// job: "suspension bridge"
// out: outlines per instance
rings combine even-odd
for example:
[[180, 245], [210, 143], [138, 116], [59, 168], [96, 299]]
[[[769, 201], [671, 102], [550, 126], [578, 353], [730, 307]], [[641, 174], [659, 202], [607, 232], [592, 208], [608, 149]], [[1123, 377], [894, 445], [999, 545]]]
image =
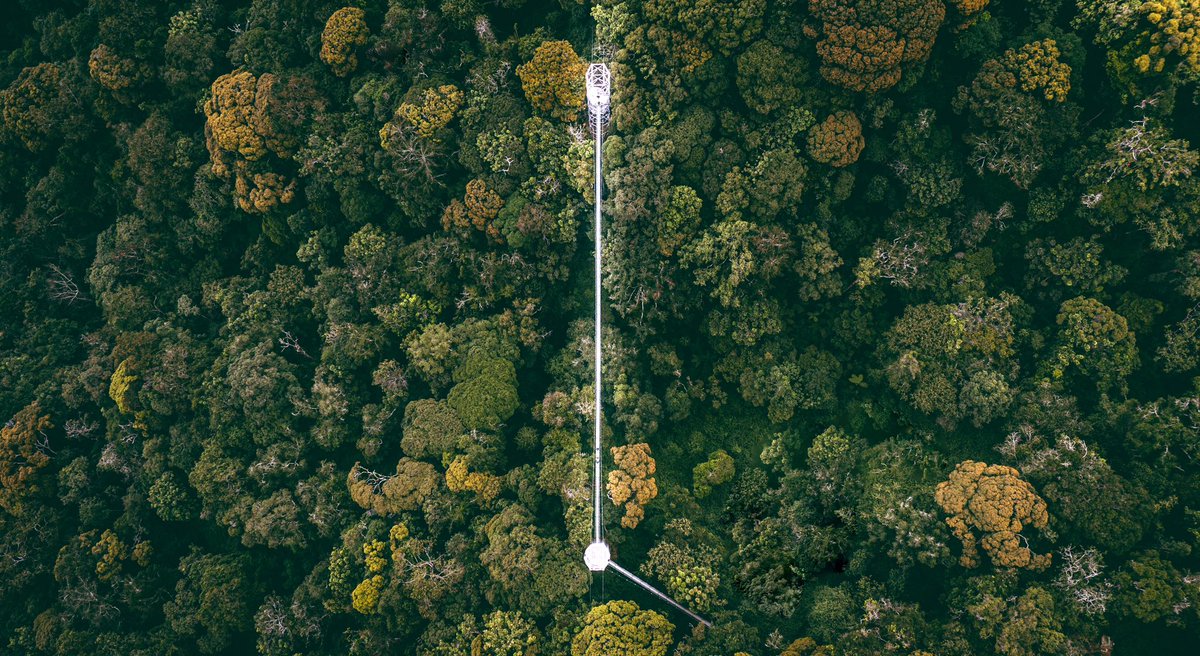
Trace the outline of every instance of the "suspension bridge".
[[594, 321], [594, 407], [593, 446], [593, 539], [584, 552], [584, 561], [589, 571], [599, 574], [612, 570], [697, 622], [711, 627], [711, 623], [620, 565], [613, 560], [611, 550], [604, 538], [603, 506], [602, 381], [602, 292], [603, 220], [602, 143], [605, 129], [610, 122], [612, 75], [605, 63], [592, 63], [586, 70], [586, 97], [588, 106], [589, 124], [594, 140]]

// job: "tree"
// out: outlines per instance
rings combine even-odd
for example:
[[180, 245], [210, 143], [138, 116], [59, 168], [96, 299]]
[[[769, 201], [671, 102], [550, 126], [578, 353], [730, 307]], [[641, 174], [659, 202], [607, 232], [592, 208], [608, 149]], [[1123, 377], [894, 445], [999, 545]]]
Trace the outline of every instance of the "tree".
[[1126, 401], [1114, 417], [1118, 421], [1114, 425], [1123, 437], [1119, 453], [1128, 455], [1120, 458], [1130, 463], [1133, 481], [1149, 490], [1151, 500], [1177, 495], [1185, 499], [1200, 499], [1200, 479], [1196, 474], [1196, 462], [1190, 454], [1195, 453], [1200, 445], [1200, 435], [1192, 427], [1200, 410], [1197, 401], [1200, 397], [1193, 381], [1193, 387], [1187, 394], [1177, 397], [1167, 397], [1147, 402]]
[[743, 99], [750, 108], [761, 114], [768, 115], [780, 109], [790, 107], [799, 101], [802, 88], [808, 79], [808, 65], [806, 61], [795, 56], [767, 40], [760, 40], [755, 42], [737, 57], [737, 85]]
[[257, 77], [243, 68], [217, 78], [211, 86], [211, 95], [204, 105], [206, 143], [212, 163], [212, 173], [223, 178], [234, 177], [235, 200], [243, 211], [263, 213], [294, 200], [295, 182], [284, 174], [268, 169], [267, 155], [272, 154], [281, 158], [289, 158], [300, 144], [301, 131], [307, 116], [319, 103], [310, 81], [300, 77], [281, 78], [268, 72]]
[[384, 576], [376, 574], [366, 578], [357, 585], [351, 593], [351, 601], [353, 609], [361, 614], [368, 615], [375, 612], [379, 602], [380, 591], [384, 583]]
[[50, 464], [49, 441], [46, 432], [52, 428], [50, 417], [42, 414], [40, 406], [36, 401], [27, 405], [0, 428], [0, 508], [14, 516], [20, 516], [23, 512], [26, 500], [35, 495], [39, 490], [38, 480], [40, 471]]
[[1079, 549], [1067, 547], [1060, 551], [1060, 567], [1058, 576], [1054, 579], [1054, 586], [1063, 592], [1078, 610], [1089, 616], [1103, 615], [1112, 597], [1112, 583], [1103, 574], [1103, 560], [1101, 555], [1095, 548]]
[[828, 233], [811, 223], [805, 223], [795, 227], [797, 251], [793, 266], [800, 299], [806, 301], [813, 301], [836, 296], [842, 292], [843, 283], [836, 271], [843, 264], [843, 260], [831, 245]]
[[1078, 0], [1080, 14], [1075, 23], [1094, 25], [1096, 43], [1111, 47], [1108, 64], [1110, 74], [1134, 90], [1140, 85], [1138, 78], [1194, 79], [1200, 72], [1200, 48], [1196, 47], [1200, 39], [1200, 32], [1197, 28], [1197, 8], [1193, 0], [1162, 0], [1128, 3], [1117, 0]]
[[255, 341], [245, 335], [239, 335], [230, 341], [221, 357], [216, 360], [212, 368], [213, 376], [205, 386], [205, 399], [210, 412], [210, 423], [220, 442], [226, 445], [242, 445], [252, 443], [263, 446], [279, 441], [281, 437], [296, 434], [292, 424], [293, 401], [302, 394], [295, 368], [286, 358], [276, 352], [273, 339]]
[[798, 638], [792, 642], [781, 652], [780, 656], [831, 656], [835, 653], [833, 645], [818, 645], [816, 641], [810, 637]]
[[848, 434], [835, 426], [830, 426], [815, 437], [806, 452], [807, 476], [811, 483], [811, 492], [826, 509], [832, 511], [845, 506], [856, 497], [855, 488], [860, 483], [854, 472], [862, 451], [862, 439], [857, 436]]
[[983, 533], [982, 547], [996, 566], [1042, 570], [1050, 565], [1050, 554], [1036, 554], [1026, 545], [1027, 541], [1021, 533], [1026, 525], [1041, 529], [1046, 527], [1048, 520], [1047, 505], [1029, 483], [1021, 479], [1018, 471], [1009, 467], [968, 460], [957, 465], [947, 481], [938, 484], [934, 498], [948, 516], [946, 522], [964, 545], [960, 562], [965, 568], [979, 565], [976, 531]]
[[358, 61], [354, 49], [365, 44], [369, 35], [369, 29], [365, 21], [365, 11], [356, 7], [343, 7], [332, 14], [327, 21], [321, 36], [320, 60], [329, 65], [336, 75], [344, 77], [353, 72], [357, 67]]
[[[787, 345], [771, 339], [755, 349], [754, 355], [740, 359], [729, 359], [721, 363], [722, 367], [728, 366], [738, 374], [738, 385], [744, 399], [757, 407], [767, 406], [767, 419], [776, 423], [789, 422], [798, 410], [820, 410], [832, 408], [836, 400], [835, 389], [841, 374], [841, 363], [826, 351], [811, 347], [798, 354], [794, 351], [778, 352]], [[734, 342], [742, 342], [742, 337], [733, 335]]]
[[432, 465], [405, 457], [398, 462], [395, 475], [384, 475], [367, 469], [356, 463], [347, 476], [347, 485], [351, 498], [362, 508], [371, 510], [380, 515], [389, 515], [417, 509], [437, 488], [441, 477]]
[[665, 256], [671, 256], [682, 246], [691, 241], [701, 221], [702, 200], [693, 188], [685, 186], [677, 186], [672, 189], [670, 200], [662, 217], [662, 222], [657, 241], [660, 253]]
[[446, 401], [469, 430], [496, 430], [514, 414], [519, 405], [516, 371], [512, 362], [506, 359], [490, 357], [482, 351], [476, 351], [466, 358], [463, 364], [454, 371], [455, 385], [451, 388]]
[[1195, 592], [1181, 585], [1185, 577], [1156, 551], [1151, 550], [1139, 554], [1128, 562], [1127, 566], [1113, 577], [1114, 590], [1114, 610], [1122, 616], [1133, 617], [1143, 622], [1150, 623], [1169, 617], [1194, 604]]
[[[264, 115], [263, 108], [268, 90], [277, 83], [278, 77], [266, 73], [261, 80], [247, 70], [237, 70], [217, 78], [213, 83], [209, 100], [204, 104], [207, 143], [213, 166], [213, 172], [220, 176], [227, 176], [230, 164], [226, 154], [232, 153], [249, 161], [259, 160], [268, 153], [267, 138], [276, 136], [270, 131], [270, 124]], [[283, 149], [287, 143], [273, 138], [271, 143]], [[258, 99], [260, 92], [263, 96], [263, 102]]]
[[979, 619], [981, 637], [986, 639], [995, 638], [995, 652], [1004, 656], [1032, 656], [1068, 653], [1067, 649], [1070, 642], [1062, 630], [1062, 623], [1055, 607], [1054, 596], [1037, 585], [1028, 587], [1020, 597], [1007, 600], [988, 594], [977, 604], [967, 606], [966, 610]]
[[712, 286], [711, 294], [726, 307], [739, 306], [741, 295], [734, 292], [742, 282], [750, 279], [755, 270], [755, 259], [749, 243], [756, 226], [746, 221], [726, 221], [718, 224], [692, 243], [682, 259], [685, 266], [693, 269], [696, 285], [700, 287]]
[[161, 73], [164, 80], [173, 92], [182, 94], [183, 98], [192, 103], [203, 93], [205, 87], [211, 79], [218, 59], [223, 59], [224, 51], [219, 47], [216, 23], [219, 10], [214, 4], [196, 3], [191, 8], [182, 10], [170, 17], [163, 52], [165, 62]]
[[861, 609], [847, 585], [829, 586], [812, 584], [811, 596], [812, 601], [807, 614], [807, 624], [817, 640], [824, 642], [833, 642], [853, 628], [857, 621]]
[[410, 402], [405, 406], [402, 434], [400, 445], [406, 455], [415, 459], [441, 461], [442, 455], [453, 450], [454, 446], [465, 429], [457, 415], [446, 402], [432, 399], [423, 399]]
[[539, 45], [532, 59], [516, 68], [526, 97], [534, 108], [566, 122], [574, 122], [584, 107], [584, 76], [587, 67], [568, 41], [547, 41]]
[[251, 629], [251, 608], [249, 601], [253, 583], [248, 576], [248, 558], [243, 554], [208, 554], [194, 551], [180, 560], [179, 569], [183, 577], [176, 585], [174, 598], [164, 604], [163, 611], [172, 628], [181, 638], [198, 647], [201, 653], [225, 653], [232, 647], [234, 640]]
[[416, 87], [405, 96], [412, 98], [400, 104], [393, 117], [380, 131], [380, 146], [385, 150], [392, 150], [400, 144], [396, 139], [407, 127], [413, 129], [418, 136], [424, 139], [434, 139], [454, 119], [464, 100], [464, 94], [455, 85], [448, 84], [426, 89], [418, 93]]
[[1163, 370], [1169, 373], [1190, 371], [1200, 365], [1200, 342], [1196, 339], [1200, 330], [1200, 314], [1193, 306], [1180, 321], [1167, 328], [1164, 343], [1156, 352], [1156, 360], [1162, 363]]
[[888, 332], [882, 349], [888, 384], [919, 411], [936, 415], [951, 426], [966, 417], [979, 427], [1001, 415], [1016, 394], [1009, 386], [1015, 377], [1014, 349], [1015, 329], [1012, 309], [1019, 300], [1006, 295], [998, 299], [975, 299], [954, 305], [911, 305]]
[[245, 521], [242, 534], [242, 543], [247, 546], [263, 545], [269, 548], [287, 548], [293, 551], [298, 551], [306, 546], [307, 540], [301, 520], [302, 510], [291, 490], [281, 488], [266, 498], [256, 500], [251, 506]]
[[1092, 165], [1086, 173], [1088, 180], [1106, 185], [1118, 179], [1128, 179], [1141, 191], [1180, 186], [1191, 177], [1193, 172], [1200, 163], [1200, 151], [1190, 150], [1190, 143], [1183, 139], [1173, 139], [1170, 131], [1160, 122], [1144, 117], [1130, 123], [1129, 127], [1113, 129], [1105, 146], [1107, 156]]
[[[1079, 438], [1062, 434], [1052, 443], [1033, 433], [1014, 436], [1020, 442], [1013, 450], [1023, 474], [1036, 485], [1055, 510], [1055, 515], [1066, 524], [1058, 533], [1083, 544], [1096, 544], [1114, 556], [1125, 552], [1140, 540], [1144, 531], [1147, 498], [1144, 490], [1133, 485], [1114, 471], [1107, 461], [1091, 445]], [[1014, 437], [1005, 443], [1014, 443]]]
[[1108, 263], [1103, 257], [1103, 246], [1094, 238], [1087, 240], [1076, 238], [1061, 244], [1052, 238], [1046, 240], [1038, 239], [1032, 240], [1027, 247], [1026, 257], [1030, 262], [1030, 270], [1027, 275], [1028, 285], [1035, 288], [1046, 287], [1056, 283], [1064, 287], [1090, 294], [1101, 294], [1107, 286], [1121, 282], [1126, 274], [1125, 268]]
[[544, 617], [552, 612], [555, 607], [570, 603], [587, 592], [586, 572], [573, 553], [568, 552], [561, 540], [540, 533], [529, 510], [518, 504], [508, 504], [481, 527], [487, 545], [480, 553], [480, 560], [505, 599], [536, 617]]
[[1134, 334], [1129, 329], [1126, 319], [1099, 301], [1091, 298], [1081, 297], [1063, 302], [1055, 322], [1059, 325], [1058, 345], [1048, 366], [1053, 379], [1060, 379], [1073, 369], [1094, 380], [1099, 388], [1104, 389], [1123, 383], [1123, 379], [1137, 367], [1138, 353]]
[[[131, 552], [129, 545], [122, 541], [117, 534], [110, 529], [105, 529], [90, 550], [92, 555], [97, 557], [95, 568], [98, 579], [102, 581], [109, 581], [121, 574], [125, 561], [129, 560], [131, 555], [138, 564], [147, 565], [146, 557], [150, 554], [150, 546], [148, 542], [139, 542]], [[96, 531], [89, 531], [86, 535], [86, 541], [90, 541]]]
[[1008, 50], [1001, 56], [985, 62], [969, 87], [960, 87], [955, 103], [956, 110], [968, 109], [978, 128], [966, 138], [972, 146], [970, 160], [980, 174], [988, 171], [1009, 177], [1019, 188], [1028, 189], [1042, 168], [1048, 152], [1061, 142], [1072, 127], [1069, 114], [1060, 106], [1066, 99], [1070, 86], [1071, 67], [1061, 60], [1055, 40], [1046, 39]]
[[644, 507], [657, 496], [658, 490], [654, 476], [656, 468], [655, 460], [651, 457], [650, 446], [644, 443], [636, 443], [623, 446], [610, 447], [616, 468], [609, 472], [607, 488], [610, 500], [617, 506], [625, 505], [625, 513], [621, 521], [623, 527], [634, 529], [644, 517]]
[[721, 582], [719, 573], [720, 553], [710, 544], [716, 539], [706, 531], [695, 528], [689, 519], [676, 519], [668, 522], [662, 538], [648, 553], [640, 568], [643, 574], [656, 578], [661, 581], [671, 597], [699, 612], [705, 612], [722, 603], [716, 595]]
[[668, 0], [651, 0], [643, 9], [646, 17], [653, 23], [681, 31], [683, 36], [689, 40], [706, 42], [725, 56], [729, 56], [756, 37], [762, 29], [766, 3], [761, 0], [742, 2], [731, 0], [703, 0], [693, 3], [681, 3]]
[[716, 207], [730, 222], [752, 217], [765, 221], [775, 220], [780, 214], [796, 209], [803, 195], [808, 168], [796, 150], [789, 145], [768, 150], [748, 169], [736, 167], [726, 175], [720, 193], [717, 198]]
[[921, 0], [815, 0], [809, 4], [809, 10], [820, 23], [819, 32], [810, 35], [818, 39], [816, 48], [822, 64], [819, 72], [828, 81], [856, 92], [876, 93], [891, 87], [900, 81], [902, 71], [922, 64], [929, 54], [945, 14], [945, 6], [941, 1]]
[[735, 473], [733, 458], [723, 449], [711, 453], [708, 460], [697, 465], [693, 470], [693, 489], [697, 498], [705, 498], [715, 487], [731, 481]]
[[290, 203], [295, 198], [296, 182], [278, 173], [254, 171], [251, 167], [243, 167], [235, 179], [234, 191], [239, 207], [246, 212], [264, 213], [280, 205]]
[[1003, 57], [1004, 66], [1013, 72], [1016, 78], [1018, 87], [1025, 92], [1038, 92], [1046, 100], [1060, 103], [1066, 100], [1070, 87], [1071, 67], [1060, 60], [1060, 52], [1054, 39], [1044, 39], [1023, 45], [1019, 49], [1006, 51]]
[[1140, 73], [1160, 73], [1165, 70], [1169, 60], [1173, 60], [1184, 75], [1194, 76], [1200, 73], [1200, 8], [1191, 0], [1162, 0], [1142, 3], [1139, 13], [1148, 24], [1138, 36], [1139, 40], [1149, 45], [1148, 51], [1139, 55], [1132, 63]]
[[195, 512], [192, 500], [186, 491], [179, 485], [177, 477], [171, 471], [164, 471], [151, 486], [148, 492], [148, 500], [157, 515], [164, 521], [179, 521], [187, 519]]
[[125, 92], [131, 88], [144, 82], [149, 75], [149, 68], [133, 60], [120, 56], [116, 50], [101, 42], [91, 53], [88, 60], [89, 74], [102, 86], [112, 92], [117, 99], [126, 98]]
[[264, 656], [288, 656], [310, 646], [320, 639], [322, 632], [320, 622], [322, 611], [309, 586], [311, 576], [293, 593], [291, 601], [276, 595], [268, 595], [254, 616], [258, 652]]
[[1187, 210], [1200, 201], [1200, 179], [1191, 175], [1200, 163], [1200, 152], [1191, 149], [1188, 140], [1176, 138], [1164, 122], [1151, 116], [1145, 116], [1124, 126], [1098, 136], [1095, 142], [1103, 144], [1082, 172], [1082, 179], [1089, 186], [1080, 199], [1080, 214], [1093, 224], [1109, 229], [1122, 223], [1131, 222], [1151, 236], [1151, 249], [1162, 250], [1178, 248], [1200, 229]]
[[410, 336], [407, 345], [407, 352], [409, 363], [434, 389], [441, 389], [449, 379], [448, 361], [453, 337], [448, 327], [441, 323], [431, 323], [421, 331]]
[[54, 141], [57, 135], [71, 135], [72, 130], [79, 130], [78, 119], [71, 118], [71, 114], [77, 111], [69, 99], [70, 90], [69, 83], [60, 67], [53, 63], [42, 63], [35, 66], [24, 68], [10, 86], [0, 92], [0, 135], [16, 139], [29, 151], [40, 151]]
[[822, 122], [810, 129], [807, 144], [809, 154], [816, 161], [838, 168], [844, 167], [854, 163], [865, 146], [865, 141], [862, 136], [862, 127], [857, 115], [849, 111], [839, 111], [830, 115]]
[[489, 504], [495, 500], [501, 489], [502, 481], [500, 477], [485, 472], [475, 471], [469, 471], [468, 464], [469, 457], [459, 456], [453, 460], [447, 468], [445, 477], [448, 490], [455, 492], [462, 492], [467, 491], [475, 493], [483, 504]]
[[571, 656], [665, 656], [670, 646], [674, 626], [662, 616], [652, 611], [642, 611], [634, 602], [622, 601], [612, 601], [591, 609], [583, 619], [583, 626], [571, 642]]
[[494, 611], [483, 618], [484, 624], [481, 632], [472, 643], [472, 656], [536, 656], [540, 641], [539, 632], [535, 624], [523, 616], [520, 611]]
[[[399, 582], [406, 598], [415, 603], [417, 612], [426, 620], [431, 620], [438, 616], [438, 610], [453, 602], [452, 593], [460, 589], [466, 570], [457, 556], [462, 550], [452, 542], [443, 550], [436, 549], [436, 544], [432, 540], [409, 537], [404, 526], [391, 528], [389, 539], [391, 545], [392, 581]], [[410, 614], [397, 612], [410, 606], [395, 595], [398, 591], [393, 583], [384, 588], [387, 594], [381, 593], [381, 602], [387, 601], [383, 614], [386, 619], [400, 619]], [[380, 563], [386, 563], [385, 558], [379, 558]]]
[[987, 7], [990, 0], [949, 0], [948, 4], [965, 20], [960, 29], [969, 26], [973, 18]]
[[851, 560], [876, 556], [881, 548], [903, 569], [918, 564], [928, 567], [940, 567], [950, 562], [949, 533], [934, 498], [934, 488], [924, 479], [929, 471], [938, 468], [937, 452], [914, 441], [889, 440], [865, 450], [857, 467], [864, 472], [856, 510], [868, 538], [861, 548], [869, 554], [851, 556]]
[[[734, 570], [733, 584], [759, 612], [783, 618], [791, 618], [800, 604], [806, 570], [797, 562], [797, 538], [789, 526], [778, 517], [770, 516], [751, 525], [736, 526], [733, 535], [739, 546], [730, 560]], [[751, 496], [746, 489], [740, 490], [735, 487], [732, 497], [735, 501], [740, 497]]]
[[504, 243], [501, 227], [496, 220], [505, 206], [505, 201], [481, 179], [474, 179], [467, 183], [463, 202], [453, 200], [443, 213], [442, 220], [443, 229], [452, 232], [465, 239], [469, 238], [472, 233], [471, 228], [484, 233], [492, 242]]

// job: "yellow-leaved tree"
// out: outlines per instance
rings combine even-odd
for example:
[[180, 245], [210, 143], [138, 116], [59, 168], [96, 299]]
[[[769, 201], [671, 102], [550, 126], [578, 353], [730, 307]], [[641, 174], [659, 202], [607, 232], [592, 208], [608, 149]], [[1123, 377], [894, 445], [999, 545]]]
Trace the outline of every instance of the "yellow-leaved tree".
[[49, 416], [43, 414], [36, 400], [21, 410], [0, 429], [0, 509], [14, 516], [20, 516], [24, 509], [24, 500], [40, 489], [36, 482], [39, 471], [49, 464], [50, 458], [41, 446], [46, 443], [45, 432], [53, 428]]
[[585, 63], [575, 52], [568, 41], [549, 41], [541, 44], [537, 49], [532, 60], [518, 67], [517, 72], [527, 99], [537, 109], [565, 121], [575, 121], [584, 107], [584, 76], [587, 68]]
[[319, 58], [329, 66], [335, 75], [342, 77], [350, 74], [356, 69], [358, 61], [355, 49], [365, 44], [369, 35], [369, 29], [365, 21], [365, 14], [362, 9], [355, 7], [343, 7], [332, 14], [327, 21], [321, 37], [322, 45]]
[[234, 199], [243, 211], [264, 213], [279, 205], [290, 203], [294, 198], [297, 184], [285, 174], [274, 170], [267, 162], [271, 154], [283, 159], [290, 158], [300, 143], [302, 125], [320, 104], [310, 81], [300, 77], [281, 78], [268, 72], [257, 76], [243, 68], [217, 78], [211, 86], [211, 95], [204, 105], [206, 143], [212, 163], [212, 173], [223, 178], [234, 177]]

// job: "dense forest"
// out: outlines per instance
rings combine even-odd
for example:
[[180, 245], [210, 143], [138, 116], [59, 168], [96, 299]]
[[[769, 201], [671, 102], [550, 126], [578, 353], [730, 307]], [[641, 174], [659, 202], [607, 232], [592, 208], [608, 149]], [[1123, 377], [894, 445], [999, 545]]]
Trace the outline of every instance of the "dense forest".
[[[761, 656], [1191, 654], [1200, 640], [1200, 176], [1200, 0], [443, 0], [7, 0], [0, 9], [0, 654], [81, 655]], [[611, 134], [605, 140], [604, 397], [607, 539], [620, 562], [714, 622], [705, 628], [620, 578], [587, 572], [581, 556], [591, 537], [593, 158], [582, 76], [589, 61], [608, 61], [614, 74]]]

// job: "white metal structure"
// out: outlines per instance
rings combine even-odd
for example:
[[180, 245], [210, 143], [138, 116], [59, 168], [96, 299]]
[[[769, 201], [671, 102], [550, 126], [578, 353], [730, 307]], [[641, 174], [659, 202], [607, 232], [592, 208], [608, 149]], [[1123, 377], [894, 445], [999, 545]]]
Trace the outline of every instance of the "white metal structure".
[[602, 236], [602, 151], [603, 132], [610, 119], [611, 73], [604, 63], [593, 63], [587, 68], [586, 85], [590, 127], [594, 137], [595, 154], [594, 239], [595, 246], [594, 267], [594, 403], [593, 460], [593, 540], [584, 553], [584, 562], [590, 572], [602, 572], [611, 569], [698, 622], [711, 627], [711, 623], [613, 561], [609, 547], [603, 538], [602, 503], [603, 477], [603, 458], [601, 432], [602, 422], [602, 391], [601, 382], [602, 360], [602, 288], [601, 284], [603, 247]]
[[600, 63], [589, 64], [586, 74], [586, 84], [590, 126], [594, 135], [599, 139], [599, 132], [607, 123], [609, 117], [611, 92], [611, 75], [607, 65]]

